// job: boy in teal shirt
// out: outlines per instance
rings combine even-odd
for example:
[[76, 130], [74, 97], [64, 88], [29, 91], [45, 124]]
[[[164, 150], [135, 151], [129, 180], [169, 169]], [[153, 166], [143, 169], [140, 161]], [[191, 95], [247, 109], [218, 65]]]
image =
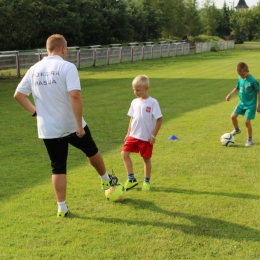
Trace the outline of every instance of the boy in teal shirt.
[[[239, 76], [237, 84], [235, 88], [225, 97], [228, 102], [232, 96], [239, 91], [239, 95], [240, 101], [234, 110], [231, 116], [232, 124], [233, 122], [234, 130], [230, 133], [234, 135], [241, 133], [238, 123], [237, 117], [240, 115], [245, 115], [246, 119], [245, 124], [246, 125], [248, 138], [246, 142], [245, 146], [253, 146], [251, 120], [255, 119], [256, 109], [260, 114], [260, 89], [258, 81], [249, 73], [249, 69], [246, 63], [240, 62], [237, 66], [237, 72]], [[258, 102], [258, 107], [257, 105]]]

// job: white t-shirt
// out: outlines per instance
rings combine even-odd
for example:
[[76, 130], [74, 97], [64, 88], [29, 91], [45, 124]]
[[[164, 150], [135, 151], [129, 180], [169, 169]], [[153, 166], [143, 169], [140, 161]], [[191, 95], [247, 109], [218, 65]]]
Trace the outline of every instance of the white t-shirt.
[[[80, 82], [77, 69], [75, 65], [63, 59], [59, 56], [49, 56], [44, 58], [29, 69], [17, 87], [17, 91], [26, 95], [32, 94], [36, 108], [37, 114], [38, 137], [42, 139], [48, 139], [61, 137], [76, 132], [76, 121], [69, 98], [69, 92], [73, 90], [81, 90]], [[87, 125], [83, 117], [82, 120], [82, 126], [84, 127]]]
[[157, 100], [151, 97], [147, 98], [147, 99], [142, 101], [138, 98], [134, 99], [131, 104], [130, 108], [128, 112], [128, 116], [132, 117], [130, 136], [140, 140], [147, 141], [151, 135], [154, 129], [156, 124], [156, 120], [162, 116], [161, 110]]

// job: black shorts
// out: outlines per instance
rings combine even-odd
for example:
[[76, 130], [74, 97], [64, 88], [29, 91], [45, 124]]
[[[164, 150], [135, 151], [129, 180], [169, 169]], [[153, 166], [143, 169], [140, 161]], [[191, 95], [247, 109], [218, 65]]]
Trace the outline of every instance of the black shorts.
[[64, 137], [57, 138], [51, 139], [43, 139], [51, 161], [52, 173], [55, 174], [66, 174], [67, 162], [68, 148], [69, 144], [70, 144], [79, 149], [86, 154], [87, 157], [91, 157], [95, 155], [98, 151], [98, 149], [92, 137], [89, 129], [87, 125], [84, 128], [86, 134], [81, 138], [77, 137], [76, 132], [71, 134]]

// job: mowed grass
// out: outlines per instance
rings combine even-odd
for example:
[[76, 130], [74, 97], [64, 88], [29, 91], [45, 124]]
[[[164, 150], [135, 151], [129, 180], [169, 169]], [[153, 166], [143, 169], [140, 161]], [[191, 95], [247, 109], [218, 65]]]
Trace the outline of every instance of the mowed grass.
[[[260, 115], [253, 122], [253, 138], [256, 145], [245, 149], [246, 133], [243, 117], [239, 117], [242, 133], [236, 137], [235, 147], [224, 147], [220, 145], [219, 138], [222, 134], [232, 130], [230, 115], [238, 101], [237, 96], [227, 103], [224, 98], [236, 85], [236, 64], [241, 61], [248, 62], [251, 73], [260, 80], [259, 62], [260, 50], [233, 50], [222, 52], [99, 67], [79, 71], [82, 85], [82, 96], [84, 103], [84, 116], [102, 153], [109, 172], [113, 169], [120, 181], [124, 183], [126, 175], [120, 153], [129, 122], [127, 115], [130, 103], [134, 97], [131, 84], [134, 77], [139, 74], [147, 74], [151, 80], [150, 94], [159, 101], [163, 115], [163, 125], [156, 140], [152, 161], [153, 169], [151, 182], [152, 191], [148, 193], [140, 191], [143, 178], [143, 165], [139, 155], [132, 155], [136, 176], [141, 185], [127, 193], [123, 202], [113, 203], [106, 201], [104, 194], [100, 189], [100, 179], [83, 154], [71, 147], [69, 153], [67, 202], [72, 214], [68, 219], [56, 219], [57, 206], [51, 183], [51, 173], [48, 156], [42, 141], [37, 138], [36, 121], [13, 100], [12, 96], [19, 80], [0, 80], [0, 101], [1, 135], [0, 158], [1, 169], [0, 188], [0, 259], [259, 259], [260, 253], [260, 182], [258, 158], [260, 143]], [[179, 139], [175, 141], [168, 141], [169, 135], [176, 135]]]

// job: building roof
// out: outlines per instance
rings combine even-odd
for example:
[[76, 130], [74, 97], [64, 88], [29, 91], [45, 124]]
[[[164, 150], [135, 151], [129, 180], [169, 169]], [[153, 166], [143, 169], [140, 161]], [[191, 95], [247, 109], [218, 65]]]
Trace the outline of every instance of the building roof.
[[239, 1], [236, 7], [234, 7], [239, 9], [242, 8], [249, 8], [245, 1], [246, 0], [239, 0]]

